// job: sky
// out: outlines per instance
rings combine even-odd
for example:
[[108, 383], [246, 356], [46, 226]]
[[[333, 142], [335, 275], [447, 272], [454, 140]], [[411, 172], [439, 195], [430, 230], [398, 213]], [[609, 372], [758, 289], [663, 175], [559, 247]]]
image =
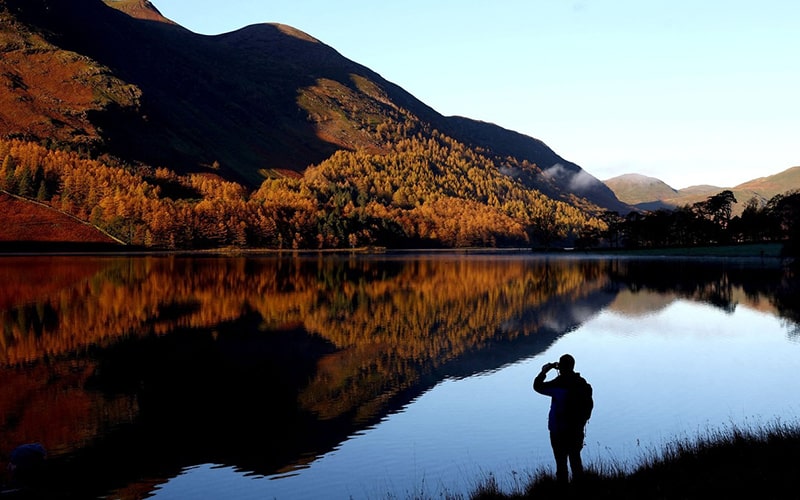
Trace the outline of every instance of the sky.
[[600, 181], [630, 172], [657, 178], [677, 189], [703, 184], [727, 188], [800, 165], [800, 2], [794, 0], [456, 0], [222, 0], [150, 0], [163, 15], [197, 34], [216, 35], [267, 21], [286, 24], [303, 31], [396, 84], [445, 116], [457, 115], [488, 122], [540, 139], [566, 160], [576, 163]]

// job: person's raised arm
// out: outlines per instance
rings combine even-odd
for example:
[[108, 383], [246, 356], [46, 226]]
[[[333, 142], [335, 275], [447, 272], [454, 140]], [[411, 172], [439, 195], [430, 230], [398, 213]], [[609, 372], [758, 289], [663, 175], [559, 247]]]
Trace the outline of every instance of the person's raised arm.
[[549, 371], [557, 367], [557, 363], [547, 363], [543, 365], [541, 370], [534, 379], [533, 384], [533, 389], [537, 392], [544, 394], [546, 394], [546, 388], [545, 379]]

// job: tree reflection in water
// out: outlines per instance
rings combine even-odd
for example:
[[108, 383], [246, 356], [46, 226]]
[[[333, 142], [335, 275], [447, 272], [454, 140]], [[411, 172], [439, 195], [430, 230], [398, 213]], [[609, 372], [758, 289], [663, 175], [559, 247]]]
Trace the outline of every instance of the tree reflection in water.
[[186, 466], [203, 463], [227, 464], [265, 476], [298, 467], [395, 410], [447, 377], [460, 377], [491, 370], [544, 351], [553, 341], [608, 306], [623, 291], [647, 290], [664, 296], [703, 301], [729, 312], [741, 302], [797, 321], [797, 292], [791, 275], [779, 266], [727, 261], [549, 258], [520, 255], [439, 255], [435, 256], [215, 257], [9, 257], [0, 261], [3, 335], [0, 339], [0, 459], [5, 459], [15, 444], [33, 439], [48, 443], [53, 483], [63, 489], [96, 495], [115, 489], [148, 487], [141, 478], [169, 478]]

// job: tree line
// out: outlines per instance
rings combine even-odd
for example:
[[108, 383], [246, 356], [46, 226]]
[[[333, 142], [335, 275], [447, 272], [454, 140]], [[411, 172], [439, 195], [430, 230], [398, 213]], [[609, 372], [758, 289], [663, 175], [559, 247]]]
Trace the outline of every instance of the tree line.
[[617, 212], [606, 212], [603, 217], [608, 227], [601, 235], [610, 246], [620, 248], [684, 247], [749, 243], [783, 242], [785, 254], [798, 256], [800, 236], [800, 191], [795, 190], [776, 195], [766, 201], [755, 196], [746, 202], [741, 215], [732, 216], [732, 207], [737, 201], [732, 191], [725, 190], [702, 201], [680, 207], [673, 210], [663, 209], [643, 213], [634, 211], [622, 216]]

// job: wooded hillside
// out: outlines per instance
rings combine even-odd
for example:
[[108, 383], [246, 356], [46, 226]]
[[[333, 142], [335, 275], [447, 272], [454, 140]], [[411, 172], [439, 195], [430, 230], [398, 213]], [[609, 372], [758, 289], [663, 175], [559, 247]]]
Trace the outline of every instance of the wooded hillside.
[[[102, 161], [83, 158], [80, 154], [53, 150], [25, 141], [0, 141], [0, 189], [41, 202], [92, 224], [128, 244], [157, 248], [255, 247], [260, 248], [344, 248], [371, 245], [394, 246], [525, 246], [596, 234], [605, 227], [603, 222], [564, 202], [555, 201], [501, 173], [492, 160], [439, 133], [422, 134], [409, 132], [408, 138], [389, 145], [390, 153], [339, 152], [318, 166], [310, 167], [302, 178], [278, 178], [266, 180], [257, 190], [250, 192], [241, 185], [212, 175], [192, 174], [181, 176], [168, 169], [125, 165], [109, 157]], [[524, 174], [536, 166], [512, 162], [501, 167]]]
[[283, 25], [255, 25], [214, 37], [195, 34], [162, 17], [151, 3], [141, 0], [0, 0], [0, 84], [5, 86], [0, 103], [0, 137], [5, 139], [3, 181], [6, 191], [39, 200], [93, 224], [128, 243], [158, 248], [189, 248], [221, 246], [288, 248], [319, 248], [370, 245], [396, 246], [545, 245], [558, 240], [564, 244], [604, 226], [594, 217], [606, 210], [627, 211], [605, 185], [537, 140], [497, 126], [460, 117], [444, 117], [408, 93], [307, 34]]

